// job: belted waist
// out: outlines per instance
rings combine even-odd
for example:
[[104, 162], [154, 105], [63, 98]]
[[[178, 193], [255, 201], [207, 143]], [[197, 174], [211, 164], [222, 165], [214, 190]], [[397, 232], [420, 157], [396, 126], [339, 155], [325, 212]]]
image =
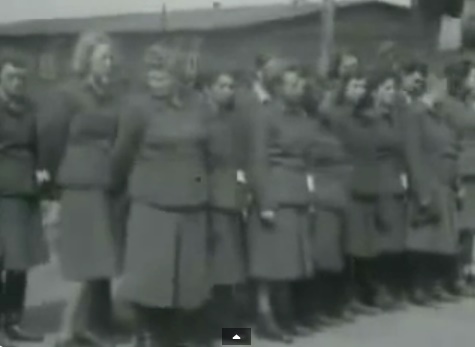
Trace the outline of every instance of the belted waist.
[[112, 149], [113, 145], [111, 140], [99, 139], [97, 140], [86, 139], [82, 140], [73, 140], [69, 141], [68, 146], [73, 148], [78, 147], [94, 147], [106, 150], [108, 150]]

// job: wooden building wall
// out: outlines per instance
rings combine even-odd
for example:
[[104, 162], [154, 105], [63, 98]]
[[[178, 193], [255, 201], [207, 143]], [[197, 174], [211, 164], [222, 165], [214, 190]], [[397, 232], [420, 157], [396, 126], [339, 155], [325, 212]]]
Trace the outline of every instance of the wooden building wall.
[[[252, 69], [256, 53], [262, 51], [281, 54], [312, 65], [318, 56], [319, 25], [320, 19], [318, 12], [305, 17], [246, 28], [231, 30], [221, 30], [204, 33], [189, 32], [164, 34], [160, 33], [130, 33], [114, 34], [122, 55], [122, 65], [126, 75], [134, 77], [139, 76], [143, 50], [149, 45], [160, 40], [166, 40], [184, 48], [190, 47], [197, 38], [202, 41], [200, 49], [202, 65], [205, 69], [209, 66], [213, 67], [235, 69]], [[409, 11], [386, 5], [375, 4], [348, 8], [338, 11], [336, 19], [336, 40], [338, 46], [351, 49], [361, 56], [364, 62], [370, 63], [376, 54], [377, 48], [384, 40], [391, 40], [399, 43], [404, 51], [409, 52], [414, 49], [422, 53], [430, 51], [432, 41], [425, 36], [420, 38], [414, 32]], [[0, 38], [0, 46], [15, 46], [21, 48], [30, 56], [35, 78], [34, 84], [41, 86], [47, 83], [64, 79], [68, 73], [70, 57], [76, 36], [46, 36], [36, 35], [13, 38]]]

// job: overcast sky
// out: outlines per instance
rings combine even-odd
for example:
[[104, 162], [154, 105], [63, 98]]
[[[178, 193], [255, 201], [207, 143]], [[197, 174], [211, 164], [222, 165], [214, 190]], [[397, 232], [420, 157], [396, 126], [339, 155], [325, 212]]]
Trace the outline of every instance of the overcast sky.
[[[159, 11], [162, 7], [163, 3], [167, 3], [167, 8], [172, 9], [177, 9], [203, 7], [210, 7], [214, 1], [212, 0], [0, 0], [0, 22], [7, 22], [20, 20], [65, 17], [80, 17], [94, 15], [102, 15], [133, 12], [140, 12]], [[284, 2], [290, 2], [290, 0], [219, 0], [223, 6], [249, 5], [256, 4], [264, 4]], [[410, 0], [389, 0], [398, 3], [408, 3]], [[322, 0], [320, 0], [308, 0], [314, 2]]]

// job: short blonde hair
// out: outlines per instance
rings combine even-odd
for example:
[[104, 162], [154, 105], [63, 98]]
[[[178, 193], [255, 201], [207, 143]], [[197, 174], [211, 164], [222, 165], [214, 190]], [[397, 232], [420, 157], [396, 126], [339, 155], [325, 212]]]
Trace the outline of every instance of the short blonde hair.
[[105, 33], [99, 32], [85, 32], [80, 35], [74, 49], [71, 66], [72, 71], [76, 76], [83, 77], [89, 72], [90, 66], [91, 57], [96, 47], [103, 44], [112, 45], [112, 41], [110, 37]]

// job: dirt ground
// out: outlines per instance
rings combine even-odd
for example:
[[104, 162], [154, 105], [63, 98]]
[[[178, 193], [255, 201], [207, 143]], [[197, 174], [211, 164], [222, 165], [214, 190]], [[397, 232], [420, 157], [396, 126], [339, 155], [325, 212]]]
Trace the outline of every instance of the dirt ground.
[[[438, 308], [420, 308], [412, 307], [406, 311], [384, 314], [374, 317], [360, 317], [355, 323], [327, 329], [310, 338], [302, 339], [294, 343], [295, 347], [323, 346], [328, 347], [434, 347], [473, 347], [475, 339], [475, 300], [466, 300], [460, 303], [443, 305]], [[70, 294], [70, 285], [61, 280], [58, 273], [57, 262], [54, 257], [50, 264], [34, 270], [31, 274], [28, 301], [28, 309], [25, 324], [33, 330], [42, 332], [47, 334], [47, 339], [42, 345], [27, 345], [33, 347], [53, 347], [54, 335], [59, 326], [60, 314], [66, 300]], [[254, 339], [253, 345], [265, 347], [276, 344]]]

